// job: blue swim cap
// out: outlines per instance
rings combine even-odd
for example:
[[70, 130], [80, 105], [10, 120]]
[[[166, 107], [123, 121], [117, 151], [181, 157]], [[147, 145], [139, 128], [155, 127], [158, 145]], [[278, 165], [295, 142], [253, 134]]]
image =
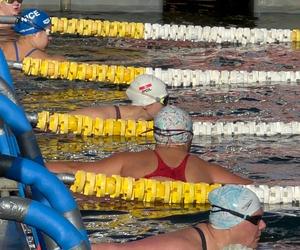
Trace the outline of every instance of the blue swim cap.
[[[212, 207], [211, 212], [209, 216], [209, 220], [211, 224], [214, 228], [221, 229], [228, 229], [242, 222], [244, 218], [241, 218], [230, 213], [222, 210], [217, 207], [220, 207], [234, 211], [244, 215], [251, 215], [260, 209], [261, 205], [259, 200], [255, 193], [249, 189], [238, 185], [226, 185], [216, 189], [209, 193], [208, 199]], [[219, 206], [214, 208], [214, 205]], [[221, 211], [219, 212], [212, 212], [214, 211]]]
[[188, 142], [192, 139], [193, 135], [192, 130], [193, 132], [193, 124], [191, 118], [188, 113], [179, 108], [174, 106], [170, 105], [161, 109], [154, 119], [154, 133], [155, 139], [158, 144], [184, 144]]
[[43, 11], [36, 9], [25, 9], [20, 13], [20, 17], [16, 24], [15, 23], [14, 29], [16, 32], [24, 36], [27, 35], [34, 34], [43, 30], [50, 25], [51, 25], [51, 20], [47, 13]]

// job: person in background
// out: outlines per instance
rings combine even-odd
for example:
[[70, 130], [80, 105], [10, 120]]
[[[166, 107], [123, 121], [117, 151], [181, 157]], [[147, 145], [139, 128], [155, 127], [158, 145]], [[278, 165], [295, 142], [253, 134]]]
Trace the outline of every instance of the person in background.
[[57, 172], [74, 173], [79, 170], [81, 170], [109, 175], [120, 175], [124, 177], [143, 178], [152, 178], [160, 180], [177, 180], [187, 182], [200, 182], [213, 183], [250, 184], [252, 181], [232, 173], [219, 165], [207, 162], [197, 156], [189, 154], [189, 152], [193, 136], [193, 126], [191, 118], [186, 112], [174, 106], [166, 106], [160, 110], [154, 120], [154, 135], [156, 143], [154, 150], [150, 149], [137, 152], [128, 152], [116, 153], [111, 156], [101, 160], [93, 162], [81, 162], [63, 161], [49, 162], [46, 164], [50, 171]]
[[[0, 16], [15, 16], [19, 14], [21, 10], [23, 0], [0, 0]], [[0, 23], [0, 29], [6, 29], [11, 27], [13, 25], [11, 24]], [[9, 33], [4, 35], [2, 30], [1, 35], [10, 36], [14, 36], [14, 35]], [[11, 31], [11, 29], [8, 30]]]
[[141, 249], [146, 250], [208, 250], [220, 250], [237, 248], [235, 249], [256, 249], [262, 232], [265, 229], [266, 225], [262, 218], [263, 214], [263, 210], [259, 200], [255, 193], [244, 187], [236, 185], [226, 185], [210, 192], [208, 199], [212, 207], [210, 213], [208, 223], [199, 223], [193, 226], [183, 229], [168, 233], [150, 237], [141, 240], [124, 243], [101, 243], [92, 245], [92, 250], [98, 250], [102, 249], [111, 250], [137, 250]]
[[23, 0], [0, 0], [0, 16], [15, 16], [19, 14], [20, 12]]
[[152, 120], [157, 113], [168, 103], [168, 96], [167, 87], [165, 83], [156, 77], [152, 75], [143, 74], [136, 77], [134, 81], [130, 85], [126, 91], [127, 96], [132, 103], [131, 105], [110, 105], [93, 107], [89, 107], [76, 110], [69, 113], [69, 114], [74, 115], [84, 115], [89, 116], [93, 118], [110, 119], [122, 119], [129, 120], [127, 119], [138, 120]]
[[20, 14], [21, 17], [15, 25], [14, 30], [21, 36], [15, 41], [10, 41], [0, 44], [1, 49], [2, 48], [5, 55], [6, 59], [11, 61], [22, 62], [23, 59], [28, 56], [35, 58], [46, 59], [60, 60], [64, 60], [64, 57], [60, 56], [50, 56], [44, 51], [48, 45], [50, 39], [49, 37], [51, 24], [51, 20], [47, 13], [41, 10], [35, 9], [24, 9]]

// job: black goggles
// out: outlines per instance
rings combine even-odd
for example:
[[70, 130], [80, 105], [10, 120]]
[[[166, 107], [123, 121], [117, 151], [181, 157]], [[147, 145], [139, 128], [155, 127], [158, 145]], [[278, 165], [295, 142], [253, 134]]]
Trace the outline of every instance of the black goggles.
[[186, 133], [191, 133], [189, 134], [193, 135], [193, 132], [188, 130], [176, 129], [161, 129], [155, 126], [154, 127], [154, 133], [159, 134], [157, 135], [169, 136], [173, 136], [180, 135]]
[[22, 4], [23, 0], [4, 0], [7, 4], [11, 4], [15, 2], [16, 1], [21, 4]]
[[227, 212], [233, 215], [248, 221], [254, 225], [258, 225], [262, 219], [262, 215], [254, 215], [252, 216], [248, 215], [244, 215], [235, 211], [221, 207], [216, 205], [212, 205], [212, 207], [215, 207], [220, 209], [218, 210], [211, 210], [211, 213], [221, 212], [222, 211]]

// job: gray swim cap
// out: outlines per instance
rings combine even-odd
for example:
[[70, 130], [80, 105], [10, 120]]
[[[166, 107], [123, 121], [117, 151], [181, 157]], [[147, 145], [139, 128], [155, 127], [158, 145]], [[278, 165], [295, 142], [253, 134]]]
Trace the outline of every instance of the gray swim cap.
[[143, 74], [136, 77], [135, 79], [130, 85], [126, 91], [128, 98], [132, 101], [132, 105], [143, 106], [149, 105], [154, 103], [157, 102], [162, 102], [162, 99], [168, 95], [167, 91], [167, 87], [165, 83], [153, 75], [151, 75]]
[[221, 229], [227, 229], [232, 227], [242, 222], [244, 219], [225, 211], [215, 212], [212, 211], [219, 211], [220, 209], [216, 207], [213, 207], [214, 205], [237, 212], [244, 215], [251, 215], [260, 209], [261, 205], [259, 200], [255, 193], [249, 189], [238, 185], [226, 185], [216, 189], [209, 193], [208, 199], [212, 207], [211, 212], [209, 216], [209, 220], [211, 224], [214, 228]]
[[188, 113], [179, 108], [174, 106], [170, 105], [161, 109], [154, 119], [154, 133], [155, 139], [158, 144], [184, 144], [188, 142], [192, 139], [193, 135], [192, 130], [193, 132], [193, 124], [191, 118]]

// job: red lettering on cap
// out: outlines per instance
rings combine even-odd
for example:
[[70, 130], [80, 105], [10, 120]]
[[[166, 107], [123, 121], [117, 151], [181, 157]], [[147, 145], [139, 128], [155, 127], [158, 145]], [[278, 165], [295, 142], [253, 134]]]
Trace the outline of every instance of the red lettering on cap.
[[143, 92], [152, 87], [152, 83], [146, 83], [146, 84], [139, 87], [139, 91]]

